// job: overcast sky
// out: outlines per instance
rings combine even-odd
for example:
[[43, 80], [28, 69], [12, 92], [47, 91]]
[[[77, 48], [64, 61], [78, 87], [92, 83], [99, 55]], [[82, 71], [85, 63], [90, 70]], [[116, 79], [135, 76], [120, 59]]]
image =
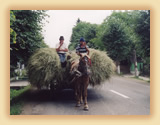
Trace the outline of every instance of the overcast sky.
[[54, 48], [56, 43], [60, 42], [59, 41], [59, 37], [62, 36], [64, 36], [65, 41], [64, 41], [67, 45], [68, 47], [70, 40], [70, 38], [72, 33], [72, 29], [76, 24], [77, 19], [80, 18], [80, 20], [88, 22], [97, 24], [101, 24], [106, 17], [110, 15], [112, 11], [110, 10], [51, 10], [47, 11], [47, 13], [50, 17], [46, 19], [50, 22], [49, 23], [45, 23], [44, 29], [43, 33], [45, 42], [50, 47]]

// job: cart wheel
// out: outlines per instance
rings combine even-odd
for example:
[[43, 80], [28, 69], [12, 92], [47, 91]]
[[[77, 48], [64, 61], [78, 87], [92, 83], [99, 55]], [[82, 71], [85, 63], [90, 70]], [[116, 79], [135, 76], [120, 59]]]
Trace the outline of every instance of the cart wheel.
[[53, 82], [55, 83], [50, 84], [50, 93], [52, 98], [55, 99], [56, 99], [58, 94], [59, 94], [60, 90], [60, 86], [56, 83], [58, 82]]

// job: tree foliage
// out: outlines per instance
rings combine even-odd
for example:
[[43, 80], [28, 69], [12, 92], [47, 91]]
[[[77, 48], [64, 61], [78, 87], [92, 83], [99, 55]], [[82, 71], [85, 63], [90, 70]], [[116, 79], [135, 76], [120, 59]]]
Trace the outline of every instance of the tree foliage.
[[76, 48], [77, 44], [79, 44], [79, 41], [82, 36], [83, 38], [84, 36], [85, 40], [89, 46], [94, 48], [94, 45], [91, 40], [94, 38], [95, 38], [96, 34], [97, 26], [96, 24], [92, 24], [85, 22], [82, 21], [78, 18], [76, 26], [72, 29], [72, 31], [71, 42], [70, 40], [71, 44], [69, 46], [70, 49], [72, 50]]
[[136, 24], [137, 24], [136, 31], [140, 38], [140, 39], [137, 43], [137, 49], [140, 54], [142, 58], [142, 60], [144, 64], [144, 68], [143, 73], [147, 75], [150, 75], [150, 11], [148, 10], [144, 10], [146, 11], [141, 11], [139, 12], [139, 16], [136, 21], [137, 21]]
[[88, 43], [89, 47], [107, 51], [110, 57], [116, 61], [122, 61], [127, 60], [127, 62], [129, 62], [133, 61], [133, 51], [136, 50], [136, 54], [137, 58], [143, 62], [145, 68], [149, 75], [150, 69], [149, 71], [150, 63], [150, 11], [148, 10], [134, 10], [132, 11], [113, 11], [112, 14], [105, 19], [102, 24], [98, 25], [85, 22], [84, 22], [79, 19], [78, 19], [75, 27], [73, 28], [72, 33], [70, 48], [71, 49], [75, 49], [76, 44], [78, 44], [79, 40], [80, 37], [84, 37]]
[[10, 11], [10, 44], [15, 44], [16, 42], [16, 36], [17, 34], [16, 33], [11, 27], [15, 21], [15, 19], [16, 19], [14, 14], [13, 11]]
[[42, 21], [45, 17], [46, 16], [45, 11], [37, 10], [38, 11], [32, 10], [11, 10], [10, 13], [10, 30], [11, 28], [10, 37], [10, 57], [11, 65], [15, 66], [17, 62], [27, 63], [28, 59], [33, 52], [38, 48], [47, 47], [47, 46], [44, 42], [42, 34], [42, 25], [43, 27]]
[[122, 20], [118, 19], [113, 16], [110, 16], [110, 17], [106, 19], [104, 23], [105, 23], [106, 27], [104, 33], [102, 35], [101, 39], [104, 44], [104, 46], [109, 55], [113, 60], [121, 62], [119, 61], [121, 61], [127, 58], [131, 48], [131, 40], [128, 33], [128, 30], [125, 24]]
[[146, 11], [141, 11], [139, 12], [139, 16], [136, 21], [137, 27], [136, 25], [136, 29], [135, 29], [137, 34], [139, 35], [140, 39], [138, 42], [138, 46], [137, 47], [139, 52], [141, 53], [142, 57], [150, 57], [150, 11], [148, 10]]

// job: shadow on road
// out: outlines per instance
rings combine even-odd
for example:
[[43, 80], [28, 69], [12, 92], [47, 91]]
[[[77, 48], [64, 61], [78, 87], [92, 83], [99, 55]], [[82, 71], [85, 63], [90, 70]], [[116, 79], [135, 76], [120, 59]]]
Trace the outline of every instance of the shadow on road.
[[[75, 101], [74, 91], [71, 89], [65, 89], [53, 94], [50, 90], [45, 90], [47, 89], [41, 90], [37, 90], [38, 89], [34, 90], [30, 90], [26, 92], [23, 96], [23, 99], [28, 102], [52, 102], [50, 101], [57, 102], [70, 102]], [[95, 90], [90, 88], [89, 90], [88, 88], [88, 100], [91, 101], [97, 101], [102, 98], [104, 97], [100, 95], [98, 97], [97, 95], [95, 91]]]

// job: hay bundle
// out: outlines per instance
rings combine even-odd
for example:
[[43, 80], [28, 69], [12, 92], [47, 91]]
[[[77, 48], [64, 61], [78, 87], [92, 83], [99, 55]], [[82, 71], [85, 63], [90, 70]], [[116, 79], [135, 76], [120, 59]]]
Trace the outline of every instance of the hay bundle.
[[58, 54], [57, 54], [55, 49], [49, 48], [42, 48], [35, 52], [30, 58], [28, 62], [28, 66], [27, 67], [28, 71], [28, 75], [30, 83], [35, 86], [40, 87], [45, 85], [46, 86], [52, 82], [55, 78], [60, 78], [61, 74], [61, 67], [59, 58]]
[[92, 63], [91, 70], [90, 83], [92, 86], [99, 85], [104, 81], [110, 78], [112, 74], [113, 74], [115, 70], [115, 66], [112, 60], [113, 59], [109, 59], [111, 58], [107, 56], [106, 52], [101, 51], [93, 49], [90, 49], [90, 56]]
[[[99, 85], [104, 81], [110, 78], [113, 73], [115, 69], [115, 66], [111, 58], [107, 56], [106, 52], [101, 51], [93, 49], [90, 49], [90, 55], [89, 55], [91, 59], [92, 65], [90, 68], [91, 69], [90, 84], [90, 85], [95, 86], [95, 85]], [[79, 59], [79, 56], [74, 52], [73, 52], [70, 54], [71, 58], [70, 60], [67, 60], [67, 64], [68, 64], [66, 68], [69, 69], [70, 67], [70, 63], [75, 60]]]

